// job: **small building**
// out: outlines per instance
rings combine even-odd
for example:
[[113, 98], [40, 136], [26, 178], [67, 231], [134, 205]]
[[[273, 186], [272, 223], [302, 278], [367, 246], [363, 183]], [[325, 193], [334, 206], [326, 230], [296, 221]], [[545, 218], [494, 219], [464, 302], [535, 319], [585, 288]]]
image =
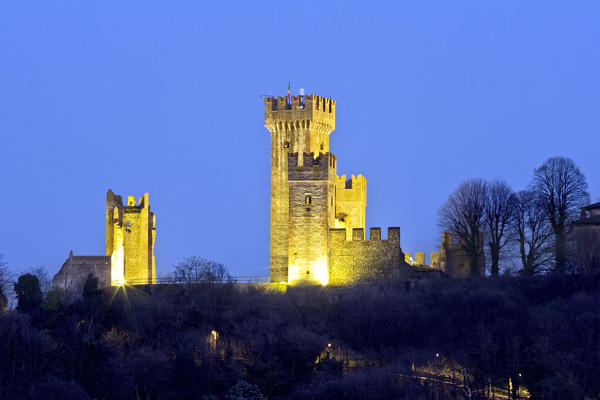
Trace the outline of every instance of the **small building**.
[[575, 221], [578, 258], [578, 267], [582, 273], [596, 273], [600, 272], [600, 202], [588, 205], [582, 208], [579, 220]]
[[99, 286], [109, 286], [111, 279], [110, 273], [111, 263], [110, 257], [106, 256], [75, 256], [71, 250], [69, 257], [65, 262], [57, 274], [54, 275], [52, 282], [52, 287], [60, 287], [67, 293], [76, 297], [80, 296], [84, 284], [89, 274], [93, 274], [99, 280]]
[[442, 270], [451, 278], [465, 278], [477, 276], [481, 277], [485, 276], [485, 257], [483, 241], [483, 237], [480, 237], [477, 272], [471, 271], [471, 263], [470, 258], [464, 249], [460, 240], [455, 241], [452, 234], [453, 233], [443, 232], [440, 247], [440, 252], [431, 253], [431, 267]]

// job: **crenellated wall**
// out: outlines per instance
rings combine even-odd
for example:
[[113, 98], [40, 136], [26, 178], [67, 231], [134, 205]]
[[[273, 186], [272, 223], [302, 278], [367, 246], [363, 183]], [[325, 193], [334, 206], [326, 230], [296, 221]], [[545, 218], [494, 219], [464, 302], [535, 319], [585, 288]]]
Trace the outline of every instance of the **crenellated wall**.
[[381, 240], [381, 228], [370, 228], [370, 240], [365, 240], [364, 229], [360, 228], [352, 229], [352, 237], [348, 241], [346, 229], [329, 229], [329, 250], [328, 254], [329, 276], [329, 285], [346, 285], [364, 281], [383, 279], [399, 279], [406, 267], [403, 254], [400, 245], [400, 228], [389, 227], [387, 240]]

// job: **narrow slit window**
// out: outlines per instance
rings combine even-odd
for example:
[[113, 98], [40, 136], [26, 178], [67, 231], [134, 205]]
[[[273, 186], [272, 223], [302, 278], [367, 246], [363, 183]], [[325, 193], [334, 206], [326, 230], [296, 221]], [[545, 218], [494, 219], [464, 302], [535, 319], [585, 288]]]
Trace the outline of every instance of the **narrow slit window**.
[[305, 198], [305, 204], [307, 205], [311, 205], [312, 201], [311, 195], [306, 195]]

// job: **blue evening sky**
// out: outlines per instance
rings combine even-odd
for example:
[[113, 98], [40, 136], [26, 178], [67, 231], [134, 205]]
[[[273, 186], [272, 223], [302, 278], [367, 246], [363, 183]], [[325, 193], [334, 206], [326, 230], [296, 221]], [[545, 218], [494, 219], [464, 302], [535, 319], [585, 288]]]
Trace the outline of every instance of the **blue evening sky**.
[[233, 275], [268, 275], [269, 258], [269, 133], [264, 127], [262, 94], [285, 95], [290, 74], [293, 94], [302, 86], [310, 93], [333, 97], [337, 102], [337, 128], [331, 137], [331, 151], [338, 156], [338, 174], [364, 174], [368, 180], [367, 226], [400, 226], [403, 250], [433, 252], [440, 241], [436, 220], [439, 207], [459, 182], [472, 177], [503, 177], [516, 189], [526, 188], [534, 168], [553, 155], [570, 156], [585, 173], [594, 202], [600, 195], [600, 42], [600, 1], [430, 1], [359, 2], [309, 1], [214, 2], [192, 1], [3, 1], [0, 5], [0, 211], [0, 250], [14, 271], [44, 265], [52, 275], [59, 269], [71, 249], [78, 255], [101, 255], [104, 251], [106, 189], [125, 196], [150, 192], [150, 205], [157, 215], [156, 271], [163, 275], [185, 256], [200, 255], [225, 263]]

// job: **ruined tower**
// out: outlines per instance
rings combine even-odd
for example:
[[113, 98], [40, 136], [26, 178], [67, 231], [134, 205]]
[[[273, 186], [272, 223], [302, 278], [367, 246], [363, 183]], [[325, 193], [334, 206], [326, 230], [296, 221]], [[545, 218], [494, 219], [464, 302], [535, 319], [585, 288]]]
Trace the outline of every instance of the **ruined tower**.
[[121, 197], [108, 190], [106, 206], [106, 256], [111, 257], [111, 285], [134, 284], [143, 284], [156, 283], [154, 251], [155, 233], [155, 214], [150, 211], [148, 192], [136, 202], [134, 196], [129, 196], [125, 206]]
[[265, 127], [271, 132], [271, 148], [270, 265], [271, 281], [290, 283], [307, 282], [327, 284], [329, 280], [328, 258], [329, 248], [329, 229], [344, 228], [350, 233], [346, 236], [351, 240], [353, 228], [361, 231], [364, 240], [366, 196], [366, 179], [360, 175], [347, 180], [345, 176], [338, 177], [336, 173], [337, 159], [329, 150], [329, 136], [335, 128], [335, 115], [336, 101], [316, 95], [305, 96], [302, 89], [298, 96], [286, 97], [265, 97]]

